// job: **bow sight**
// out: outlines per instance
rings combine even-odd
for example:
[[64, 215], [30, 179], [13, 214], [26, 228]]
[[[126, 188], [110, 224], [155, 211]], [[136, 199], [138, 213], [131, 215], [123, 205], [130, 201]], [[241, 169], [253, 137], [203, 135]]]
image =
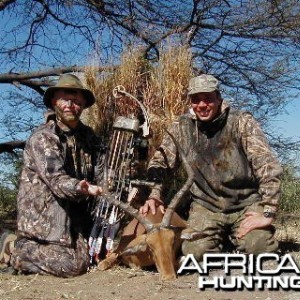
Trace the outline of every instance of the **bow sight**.
[[113, 124], [112, 133], [105, 159], [104, 178], [102, 183], [103, 193], [100, 197], [95, 217], [95, 221], [89, 239], [89, 253], [92, 261], [98, 262], [100, 253], [105, 244], [106, 252], [109, 253], [113, 250], [113, 242], [120, 226], [120, 222], [124, 215], [123, 211], [116, 206], [111, 204], [107, 201], [107, 197], [113, 197], [114, 201], [131, 202], [138, 190], [132, 185], [143, 185], [143, 181], [133, 180], [133, 164], [135, 157], [135, 153], [138, 147], [142, 147], [146, 137], [149, 137], [149, 117], [144, 105], [133, 96], [125, 91], [124, 86], [116, 86], [113, 91], [113, 95], [115, 99], [119, 100], [126, 96], [134, 100], [139, 106], [143, 114], [144, 121], [142, 125], [136, 116], [117, 116]]

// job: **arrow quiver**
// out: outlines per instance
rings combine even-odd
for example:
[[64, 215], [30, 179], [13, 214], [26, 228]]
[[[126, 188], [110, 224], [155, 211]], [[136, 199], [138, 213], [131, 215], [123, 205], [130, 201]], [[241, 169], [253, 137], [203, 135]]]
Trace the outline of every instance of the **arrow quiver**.
[[107, 197], [112, 197], [119, 202], [121, 201], [130, 203], [138, 192], [137, 188], [133, 186], [132, 182], [138, 185], [140, 181], [132, 180], [134, 176], [133, 171], [133, 164], [135, 157], [135, 153], [138, 147], [144, 147], [143, 142], [146, 142], [145, 138], [149, 137], [149, 116], [143, 104], [130, 94], [126, 92], [124, 86], [116, 86], [113, 91], [113, 95], [119, 102], [125, 96], [134, 100], [139, 106], [143, 114], [144, 121], [141, 125], [138, 118], [132, 115], [128, 116], [117, 116], [114, 123], [108, 149], [105, 158], [104, 179], [102, 183], [103, 191], [103, 196], [100, 196], [98, 206], [96, 211], [94, 224], [89, 239], [89, 252], [91, 259], [91, 263], [99, 261], [101, 252], [105, 246], [105, 251], [108, 255], [113, 249], [113, 243], [120, 226], [120, 222], [124, 216], [124, 212], [116, 206], [111, 204], [107, 201]]

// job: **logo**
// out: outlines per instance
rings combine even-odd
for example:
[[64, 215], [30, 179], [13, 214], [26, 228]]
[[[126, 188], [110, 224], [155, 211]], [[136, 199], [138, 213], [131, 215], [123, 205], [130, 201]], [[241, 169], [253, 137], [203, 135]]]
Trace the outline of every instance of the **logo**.
[[[292, 256], [289, 253], [282, 256], [274, 253], [270, 253], [260, 254], [256, 256], [252, 254], [218, 254], [213, 253], [204, 255], [202, 264], [198, 263], [192, 254], [187, 255], [184, 259], [177, 273], [181, 274], [186, 271], [199, 272], [198, 287], [201, 291], [211, 287], [216, 290], [252, 290], [256, 289], [263, 290], [300, 290], [300, 271]], [[211, 274], [216, 269], [222, 271], [215, 275]]]

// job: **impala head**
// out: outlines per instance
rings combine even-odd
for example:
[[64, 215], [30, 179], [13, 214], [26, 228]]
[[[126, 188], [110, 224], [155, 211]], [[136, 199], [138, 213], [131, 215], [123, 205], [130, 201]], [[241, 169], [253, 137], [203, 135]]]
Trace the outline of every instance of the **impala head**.
[[[171, 224], [176, 224], [176, 226], [162, 227], [160, 223], [155, 223], [150, 231], [144, 234], [137, 236], [133, 243], [130, 243], [121, 254], [122, 257], [126, 257], [125, 260], [127, 265], [131, 265], [147, 266], [155, 264], [156, 267], [160, 274], [160, 280], [172, 280], [177, 277], [176, 270], [177, 268], [176, 263], [176, 259], [182, 240], [192, 240], [203, 236], [203, 234], [190, 228], [186, 228], [187, 225], [185, 221], [179, 217], [176, 213], [174, 213], [171, 220]], [[155, 219], [160, 220], [162, 219], [162, 214], [158, 211], [156, 215], [149, 214], [146, 218], [151, 221]], [[152, 256], [148, 260], [147, 256]], [[144, 263], [141, 265], [141, 260]], [[134, 260], [138, 258], [136, 262]]]
[[160, 228], [152, 232], [147, 234], [146, 238], [146, 242], [149, 247], [151, 252], [157, 269], [160, 274], [160, 280], [171, 280], [176, 278], [175, 263], [176, 258], [174, 245], [175, 241], [175, 233], [172, 229]]

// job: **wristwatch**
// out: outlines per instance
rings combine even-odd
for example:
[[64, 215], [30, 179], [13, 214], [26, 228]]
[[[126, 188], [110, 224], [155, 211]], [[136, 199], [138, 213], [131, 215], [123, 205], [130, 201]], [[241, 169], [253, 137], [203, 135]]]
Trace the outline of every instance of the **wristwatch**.
[[275, 218], [276, 216], [277, 215], [273, 212], [266, 211], [268, 212], [263, 212], [263, 216], [266, 218]]

